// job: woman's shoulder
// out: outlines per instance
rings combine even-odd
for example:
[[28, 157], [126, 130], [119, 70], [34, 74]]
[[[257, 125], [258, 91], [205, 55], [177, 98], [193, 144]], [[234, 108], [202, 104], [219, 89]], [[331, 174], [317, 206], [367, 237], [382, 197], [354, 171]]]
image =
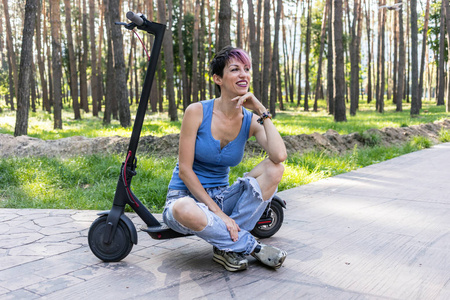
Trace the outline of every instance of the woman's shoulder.
[[202, 118], [203, 116], [203, 107], [200, 102], [196, 102], [189, 105], [185, 110], [183, 119], [185, 119], [190, 118], [188, 119], [195, 118]]
[[211, 99], [207, 100], [203, 100], [198, 102], [192, 103], [186, 108], [186, 113], [189, 109], [189, 111], [203, 111], [203, 107], [206, 106], [213, 104], [214, 100], [215, 99]]

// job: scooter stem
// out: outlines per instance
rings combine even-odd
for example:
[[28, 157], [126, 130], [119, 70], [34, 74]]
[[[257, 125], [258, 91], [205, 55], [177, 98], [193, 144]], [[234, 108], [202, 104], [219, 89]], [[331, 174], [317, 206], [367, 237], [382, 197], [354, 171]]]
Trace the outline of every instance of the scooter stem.
[[141, 95], [136, 117], [133, 128], [128, 150], [132, 152], [129, 161], [134, 162], [135, 156], [146, 112], [148, 106], [148, 102], [157, 65], [157, 61], [159, 56], [166, 27], [167, 25], [151, 22], [143, 18], [144, 22], [141, 26], [137, 26], [137, 28], [146, 31], [155, 36], [155, 38], [150, 57]]

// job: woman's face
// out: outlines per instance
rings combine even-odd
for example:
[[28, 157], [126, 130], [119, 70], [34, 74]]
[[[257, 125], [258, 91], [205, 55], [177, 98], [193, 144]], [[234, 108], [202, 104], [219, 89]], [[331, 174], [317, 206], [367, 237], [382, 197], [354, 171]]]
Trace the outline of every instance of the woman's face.
[[251, 76], [250, 71], [250, 67], [239, 60], [233, 58], [228, 62], [223, 71], [223, 75], [221, 78], [217, 75], [216, 82], [221, 88], [221, 93], [230, 93], [237, 96], [243, 95], [248, 92], [249, 89]]

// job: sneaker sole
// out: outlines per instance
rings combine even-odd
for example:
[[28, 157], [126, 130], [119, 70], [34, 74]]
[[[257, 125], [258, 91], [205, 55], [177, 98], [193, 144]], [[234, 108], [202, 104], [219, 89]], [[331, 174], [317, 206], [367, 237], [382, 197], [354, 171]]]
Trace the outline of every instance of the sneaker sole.
[[248, 265], [247, 264], [239, 265], [233, 265], [228, 263], [222, 256], [214, 254], [213, 257], [213, 261], [214, 261], [220, 264], [227, 270], [231, 272], [240, 271], [247, 269]]
[[287, 254], [285, 251], [283, 257], [280, 258], [279, 264], [278, 264], [272, 268], [276, 269], [279, 269], [282, 265], [284, 262], [286, 258]]

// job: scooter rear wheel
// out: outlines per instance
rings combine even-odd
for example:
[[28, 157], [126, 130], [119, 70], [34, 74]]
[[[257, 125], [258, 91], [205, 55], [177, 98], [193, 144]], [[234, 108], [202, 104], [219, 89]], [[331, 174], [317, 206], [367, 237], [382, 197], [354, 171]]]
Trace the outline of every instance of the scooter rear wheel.
[[269, 216], [273, 220], [269, 224], [257, 225], [254, 228], [251, 232], [253, 235], [259, 238], [268, 238], [274, 235], [280, 228], [282, 224], [284, 219], [284, 215], [283, 208], [278, 201], [271, 201], [270, 205], [267, 209], [263, 216]]
[[89, 246], [94, 255], [105, 262], [116, 262], [121, 260], [129, 254], [133, 246], [129, 230], [123, 221], [120, 220], [113, 238], [110, 244], [104, 243], [104, 236], [106, 229], [107, 216], [105, 215], [96, 219], [91, 226], [88, 233], [88, 240]]

